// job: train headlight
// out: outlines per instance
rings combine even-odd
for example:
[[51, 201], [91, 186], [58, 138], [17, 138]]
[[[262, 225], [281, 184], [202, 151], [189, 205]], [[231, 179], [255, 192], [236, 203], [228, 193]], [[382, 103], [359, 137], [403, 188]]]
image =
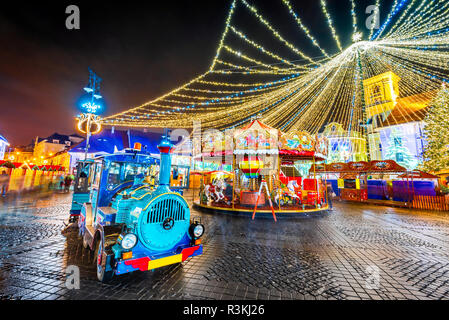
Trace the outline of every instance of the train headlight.
[[195, 223], [190, 226], [190, 233], [193, 238], [197, 239], [201, 237], [204, 233], [204, 231], [205, 229], [203, 225], [199, 223]]
[[128, 250], [132, 249], [136, 244], [137, 242], [137, 237], [135, 234], [131, 233], [129, 233], [124, 236], [121, 242], [121, 245], [123, 249]]

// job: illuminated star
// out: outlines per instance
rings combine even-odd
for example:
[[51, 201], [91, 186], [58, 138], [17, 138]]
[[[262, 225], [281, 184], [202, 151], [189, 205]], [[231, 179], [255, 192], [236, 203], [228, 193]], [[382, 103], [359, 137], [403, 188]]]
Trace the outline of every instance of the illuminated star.
[[357, 42], [361, 41], [363, 36], [361, 32], [358, 32], [354, 34], [352, 38], [353, 42]]

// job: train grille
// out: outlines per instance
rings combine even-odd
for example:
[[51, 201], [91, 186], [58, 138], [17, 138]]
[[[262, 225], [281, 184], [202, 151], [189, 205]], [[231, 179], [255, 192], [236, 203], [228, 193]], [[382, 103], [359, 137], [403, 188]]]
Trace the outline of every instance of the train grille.
[[177, 199], [169, 198], [164, 198], [152, 204], [148, 212], [146, 224], [161, 223], [167, 218], [171, 218], [175, 221], [185, 220], [186, 209], [186, 205], [182, 202]]

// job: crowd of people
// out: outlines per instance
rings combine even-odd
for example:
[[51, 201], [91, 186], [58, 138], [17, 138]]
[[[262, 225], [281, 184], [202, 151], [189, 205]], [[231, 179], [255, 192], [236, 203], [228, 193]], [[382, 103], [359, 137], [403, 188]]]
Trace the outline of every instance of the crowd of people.
[[[4, 170], [0, 170], [0, 193], [1, 197], [6, 197], [8, 193], [18, 193], [38, 191], [41, 192], [52, 192], [67, 193], [69, 192], [74, 180], [74, 176], [71, 174], [60, 174], [56, 176], [41, 176], [38, 182], [34, 181], [33, 180], [32, 185], [26, 185], [27, 183], [24, 176], [16, 177], [12, 177], [5, 168]], [[10, 186], [14, 185], [14, 187]]]

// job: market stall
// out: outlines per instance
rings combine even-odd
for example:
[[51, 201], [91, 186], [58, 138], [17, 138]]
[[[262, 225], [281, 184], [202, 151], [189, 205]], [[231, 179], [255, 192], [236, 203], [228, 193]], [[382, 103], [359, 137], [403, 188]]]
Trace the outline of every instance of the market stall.
[[[437, 177], [420, 171], [409, 171], [392, 160], [375, 160], [377, 161], [363, 162], [336, 163], [317, 165], [314, 169], [315, 171], [326, 175], [326, 179], [331, 182], [336, 193], [343, 200], [362, 202], [365, 201], [385, 201], [390, 200], [398, 202], [411, 203], [415, 195], [422, 195], [431, 196], [435, 195], [436, 181]], [[337, 177], [337, 180], [332, 180], [331, 176]]]

